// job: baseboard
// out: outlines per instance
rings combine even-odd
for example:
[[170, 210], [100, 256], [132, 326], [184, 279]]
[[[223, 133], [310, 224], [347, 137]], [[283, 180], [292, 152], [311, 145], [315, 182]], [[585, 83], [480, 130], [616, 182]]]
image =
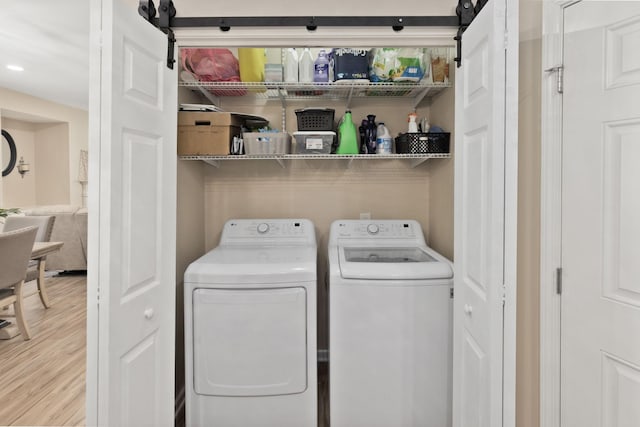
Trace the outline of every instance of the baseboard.
[[174, 424], [177, 427], [185, 425], [185, 388], [183, 385], [176, 394], [175, 401]]

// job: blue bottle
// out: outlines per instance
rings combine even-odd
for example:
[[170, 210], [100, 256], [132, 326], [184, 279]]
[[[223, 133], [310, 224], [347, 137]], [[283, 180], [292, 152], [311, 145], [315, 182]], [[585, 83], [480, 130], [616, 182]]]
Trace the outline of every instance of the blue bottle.
[[329, 81], [329, 61], [326, 54], [325, 50], [320, 50], [318, 57], [315, 61], [314, 66], [314, 82], [320, 82], [320, 83]]

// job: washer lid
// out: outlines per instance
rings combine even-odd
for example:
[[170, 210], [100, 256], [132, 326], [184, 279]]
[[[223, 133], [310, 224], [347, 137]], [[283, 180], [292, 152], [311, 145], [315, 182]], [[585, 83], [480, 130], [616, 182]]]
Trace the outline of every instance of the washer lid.
[[209, 284], [216, 283], [232, 284], [269, 283], [294, 283], [306, 281], [315, 281], [317, 276], [316, 259], [316, 246], [256, 246], [254, 247], [217, 247], [192, 263], [185, 272], [185, 282]]
[[449, 262], [433, 251], [426, 248], [416, 247], [388, 247], [342, 246], [338, 248], [341, 277], [349, 279], [391, 280], [414, 279], [447, 279], [453, 277], [453, 271]]

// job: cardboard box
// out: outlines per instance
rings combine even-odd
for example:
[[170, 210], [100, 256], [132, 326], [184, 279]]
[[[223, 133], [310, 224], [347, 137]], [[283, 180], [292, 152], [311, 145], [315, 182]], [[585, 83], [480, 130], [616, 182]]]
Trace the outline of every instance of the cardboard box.
[[234, 136], [240, 136], [243, 117], [232, 113], [218, 112], [200, 112], [182, 111], [178, 113], [178, 155], [182, 156], [195, 155], [229, 155], [229, 149]]

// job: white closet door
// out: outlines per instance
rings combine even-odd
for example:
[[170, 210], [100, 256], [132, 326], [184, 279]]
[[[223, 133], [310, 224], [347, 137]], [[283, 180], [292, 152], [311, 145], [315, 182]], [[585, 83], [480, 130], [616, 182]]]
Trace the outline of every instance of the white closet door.
[[505, 30], [506, 1], [489, 1], [462, 36], [462, 65], [456, 74], [455, 195], [454, 285], [455, 289], [454, 314], [453, 425], [485, 427], [513, 425], [515, 366], [515, 249], [515, 184], [517, 180], [517, 123], [517, 68], [510, 62], [514, 53], [507, 50], [514, 44], [506, 43]]
[[139, 17], [134, 9], [116, 0], [94, 0], [92, 4], [92, 31], [90, 144], [89, 257], [87, 423], [108, 426], [172, 426], [174, 415], [175, 287], [176, 117], [177, 96], [176, 72], [167, 68], [167, 36]]
[[562, 264], [563, 280], [561, 326], [561, 426], [640, 426], [640, 134], [640, 2], [613, 1], [603, 2], [582, 1], [567, 7], [564, 13], [564, 49], [565, 89], [563, 99], [562, 206]]

